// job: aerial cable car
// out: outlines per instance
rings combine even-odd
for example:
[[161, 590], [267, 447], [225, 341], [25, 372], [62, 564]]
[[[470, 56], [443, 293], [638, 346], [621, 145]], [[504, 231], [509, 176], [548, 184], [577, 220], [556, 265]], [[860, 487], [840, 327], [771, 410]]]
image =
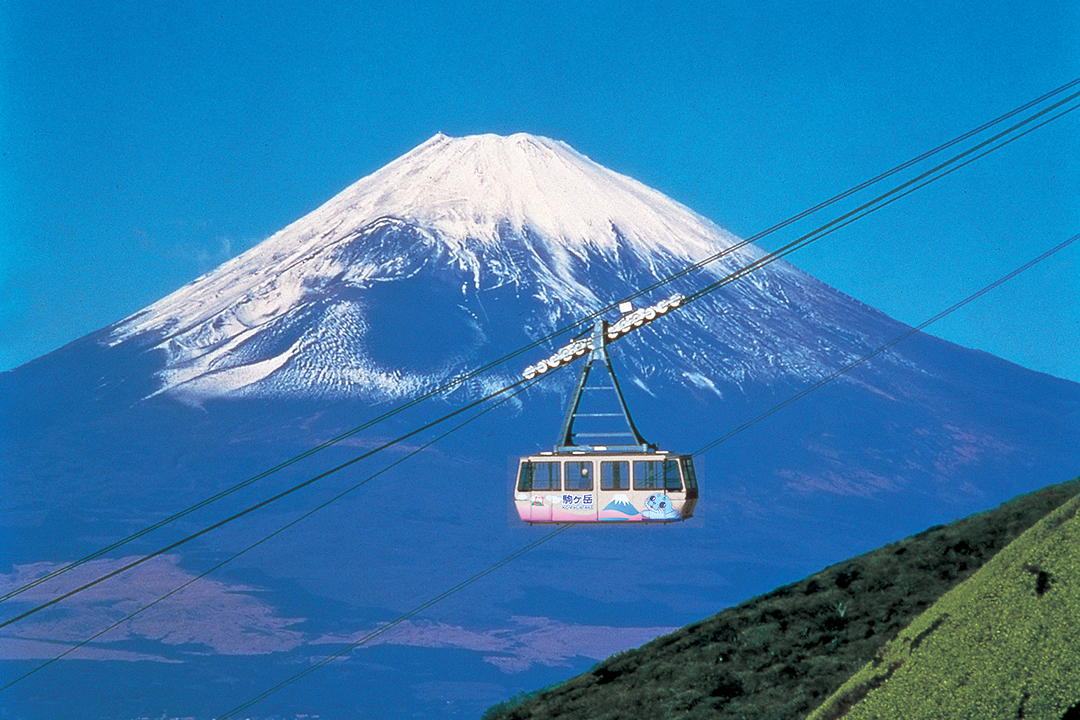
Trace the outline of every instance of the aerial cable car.
[[612, 325], [598, 317], [589, 337], [576, 339], [547, 358], [523, 370], [524, 377], [528, 379], [587, 355], [553, 451], [520, 458], [515, 489], [515, 506], [521, 520], [532, 523], [647, 522], [675, 522], [691, 518], [699, 494], [691, 456], [671, 453], [644, 439], [633, 422], [606, 350], [607, 344], [679, 306], [685, 298], [678, 293], [655, 305], [635, 311], [628, 302], [619, 306], [624, 315]]

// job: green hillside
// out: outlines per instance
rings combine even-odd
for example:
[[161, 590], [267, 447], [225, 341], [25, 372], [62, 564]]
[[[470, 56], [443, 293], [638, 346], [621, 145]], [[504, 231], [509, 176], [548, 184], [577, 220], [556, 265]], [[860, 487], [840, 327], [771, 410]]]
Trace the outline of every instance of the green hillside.
[[607, 718], [730, 718], [734, 720], [802, 720], [875, 656], [878, 650], [952, 588], [972, 576], [984, 563], [1052, 511], [1080, 495], [1080, 479], [1019, 497], [993, 510], [934, 528], [827, 568], [796, 583], [775, 590], [599, 663], [590, 671], [557, 686], [508, 700], [486, 711], [485, 720], [548, 718], [601, 720]]
[[873, 660], [839, 689], [809, 720], [900, 718], [911, 720], [947, 718], [1023, 718], [1027, 720], [1058, 720], [1066, 716], [1080, 717], [1080, 498], [1076, 497], [1034, 526], [992, 559], [970, 579], [953, 589], [874, 655]]

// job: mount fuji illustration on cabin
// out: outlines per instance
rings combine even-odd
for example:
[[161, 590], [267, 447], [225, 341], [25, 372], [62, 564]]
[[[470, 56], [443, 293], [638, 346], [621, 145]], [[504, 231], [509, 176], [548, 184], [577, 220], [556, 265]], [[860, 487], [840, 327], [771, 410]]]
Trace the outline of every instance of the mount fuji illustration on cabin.
[[[272, 467], [266, 478], [98, 561], [86, 573], [156, 549], [507, 385], [570, 337], [565, 334], [412, 409], [403, 404], [739, 242], [719, 226], [631, 178], [611, 172], [560, 142], [530, 135], [451, 137], [438, 134], [259, 244], [142, 311], [0, 376], [0, 508], [4, 588], [50, 571]], [[434, 717], [447, 707], [474, 714], [513, 693], [572, 675], [639, 637], [692, 621], [853, 554], [1075, 475], [1080, 465], [1080, 386], [918, 333], [695, 459], [702, 496], [692, 519], [673, 527], [635, 529], [623, 521], [571, 530], [396, 630], [257, 706], [254, 717], [365, 712], [384, 718]], [[560, 371], [428, 448], [441, 426], [174, 551], [140, 572], [0, 631], [0, 679], [15, 677], [358, 482], [361, 487], [127, 625], [6, 691], [13, 717], [132, 718], [162, 713], [210, 718], [536, 539], [543, 531], [514, 521], [510, 483], [517, 457], [551, 449], [575, 378]], [[675, 452], [693, 452], [903, 333], [907, 327], [783, 262], [775, 262], [651, 323], [610, 347], [636, 425], [649, 440]], [[746, 245], [634, 302], [644, 305], [676, 292], [688, 294], [763, 256]], [[45, 584], [1, 604], [4, 615], [48, 596]], [[402, 412], [358, 434], [350, 430], [399, 407]], [[333, 438], [341, 440], [302, 461], [284, 463]]]

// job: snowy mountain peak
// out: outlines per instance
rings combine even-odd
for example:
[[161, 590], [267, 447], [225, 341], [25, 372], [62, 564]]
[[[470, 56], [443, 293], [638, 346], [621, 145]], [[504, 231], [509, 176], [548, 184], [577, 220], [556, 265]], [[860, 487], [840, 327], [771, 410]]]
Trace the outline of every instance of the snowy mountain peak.
[[[108, 342], [113, 345], [132, 340], [163, 352], [160, 391], [192, 399], [235, 395], [348, 396], [385, 400], [434, 386], [482, 358], [490, 358], [634, 292], [732, 244], [737, 240], [707, 219], [634, 180], [604, 168], [561, 142], [525, 134], [452, 138], [440, 133], [401, 157], [350, 186], [322, 206], [255, 247], [112, 328]], [[782, 315], [788, 332], [794, 299], [816, 292], [813, 279], [779, 262], [666, 326], [684, 325], [673, 337], [690, 338], [704, 331], [723, 347], [687, 349], [663, 371], [682, 381], [720, 393], [710, 376], [737, 377], [748, 371], [746, 361], [731, 358], [733, 348], [770, 352], [771, 374], [799, 372], [805, 353], [788, 339], [770, 334], [762, 319]], [[703, 270], [706, 277], [722, 275], [761, 253], [746, 247]], [[734, 323], [725, 317], [734, 302], [756, 314]], [[705, 277], [684, 280], [689, 291]]]
[[425, 227], [444, 242], [455, 245], [467, 242], [499, 243], [501, 230], [529, 231], [548, 240], [573, 245], [585, 243], [602, 250], [613, 250], [620, 234], [634, 246], [651, 249], [663, 249], [686, 258], [715, 250], [717, 238], [732, 239], [722, 229], [676, 202], [630, 178], [608, 170], [561, 142], [521, 133], [505, 137], [489, 134], [452, 138], [440, 133], [385, 167], [353, 184], [320, 210], [328, 216], [347, 216], [354, 227], [388, 216]]

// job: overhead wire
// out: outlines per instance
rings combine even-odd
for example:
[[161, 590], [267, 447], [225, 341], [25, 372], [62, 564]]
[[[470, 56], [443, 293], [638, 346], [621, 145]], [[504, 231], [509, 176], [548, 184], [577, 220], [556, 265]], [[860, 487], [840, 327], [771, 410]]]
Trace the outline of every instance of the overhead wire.
[[[1078, 234], [1058, 244], [930, 318], [840, 369], [767, 411], [702, 447], [691, 454], [698, 456], [707, 452], [726, 440], [746, 430], [755, 424], [885, 351], [905, 339], [958, 310], [1048, 258], [1080, 239]], [[537, 546], [569, 528], [571, 524], [563, 524], [555, 530], [437, 596], [400, 615], [392, 621], [366, 634], [359, 639], [235, 707], [217, 716], [215, 720], [226, 720], [331, 662], [345, 655], [396, 626], [498, 569]]]
[[376, 417], [194, 504], [32, 581], [0, 596], [2, 602], [127, 544], [278, 472], [385, 421], [425, 401], [454, 390], [469, 380], [565, 333], [579, 328], [605, 313], [617, 308], [619, 303], [635, 299], [653, 291], [800, 220], [977, 135], [1080, 84], [1077, 78], [901, 164], [733, 245], [694, 263], [654, 283], [575, 322], [552, 331], [534, 341], [405, 402]]
[[129, 621], [246, 554], [316, 513], [348, 495], [374, 479], [403, 463], [522, 393], [538, 381], [537, 379], [520, 385], [516, 390], [488, 406], [462, 422], [414, 449], [402, 457], [293, 519], [289, 522], [236, 552], [194, 577], [128, 614], [115, 622], [0, 687], [0, 693], [7, 689], [85, 646], [117, 627]]
[[[911, 329], [894, 339], [863, 357], [847, 365], [816, 384], [806, 389], [789, 399], [730, 432], [708, 444], [694, 453], [696, 455], [706, 452], [725, 440], [742, 431], [759, 421], [764, 419], [774, 413], [816, 389], [863, 363], [909, 336], [948, 315], [993, 289], [1024, 271], [1032, 266], [1054, 254], [1078, 239], [1080, 239], [1080, 235], [1077, 235], [1052, 248], [1041, 255], [994, 282], [972, 295], [947, 309], [916, 327]], [[377, 473], [358, 483], [347, 490], [297, 518], [292, 521], [285, 526], [277, 530], [222, 562], [216, 565], [207, 571], [147, 605], [128, 616], [113, 624], [113, 625], [98, 633], [91, 638], [76, 646], [71, 648], [57, 657], [36, 668], [23, 676], [0, 688], [0, 690], [6, 689], [20, 680], [65, 656], [79, 647], [85, 646], [84, 645], [120, 624], [129, 620], [136, 615], [186, 587], [236, 558], [280, 533], [321, 509], [332, 503], [361, 486], [371, 479], [411, 457], [421, 450], [427, 447], [450, 434], [474, 419], [493, 409], [507, 400], [511, 397], [523, 391], [526, 387], [522, 387], [510, 396], [501, 400], [468, 420], [427, 443], [417, 450], [385, 468]], [[394, 621], [391, 625], [385, 626], [348, 647], [329, 659], [331, 660], [355, 648], [371, 639], [382, 632], [384, 632], [394, 625], [408, 618], [438, 602], [484, 576], [504, 565], [522, 554], [536, 545], [531, 545], [526, 548], [505, 559], [499, 563], [478, 574], [461, 584], [452, 588], [435, 599], [413, 610]], [[446, 418], [444, 418], [428, 424], [395, 440], [385, 444], [377, 449], [342, 464], [323, 474], [312, 479], [281, 494], [248, 509], [239, 514], [233, 516], [220, 523], [203, 530], [181, 542], [185, 542], [207, 532], [212, 529], [237, 518], [244, 514], [267, 504], [317, 480], [352, 464], [356, 462], [364, 457], [368, 457], [378, 451], [397, 443], [430, 427]], [[884, 203], [880, 206], [882, 207], [903, 196], [945, 175], [962, 166], [974, 161], [974, 160], [1007, 144], [1017, 138], [1013, 137], [997, 146], [977, 155], [961, 165], [946, 172], [939, 176], [920, 184], [916, 184], [914, 187]], [[308, 673], [314, 670], [318, 665], [291, 678], [245, 704], [236, 708], [221, 716], [222, 718], [230, 716], [232, 713], [243, 709], [292, 682], [299, 679]], [[467, 409], [473, 407], [515, 387], [522, 385], [524, 381], [520, 381], [512, 385], [477, 401], [448, 415], [447, 417], [454, 416]], [[135, 565], [168, 551], [168, 550], [176, 547], [176, 543], [168, 548], [148, 556], [114, 573], [105, 576], [83, 587], [82, 589], [98, 583]], [[859, 211], [869, 207], [871, 203], [866, 204], [844, 217], [852, 218], [838, 226], [833, 227], [823, 234], [827, 234], [842, 226], [847, 224], [877, 209], [881, 208], [876, 206], [874, 210], [870, 210], [866, 213], [858, 214]], [[974, 152], [981, 147], [983, 147], [1002, 137], [1010, 131], [1005, 131], [997, 136], [962, 154], [961, 156], [965, 156]], [[1066, 110], [1053, 118], [1045, 121], [1034, 128], [1031, 128], [1021, 135], [1026, 134], [1058, 117], [1077, 108], [1073, 107]], [[909, 186], [918, 182], [918, 180], [929, 176], [934, 170], [924, 173], [924, 174], [918, 178], [905, 184], [905, 186]], [[541, 540], [545, 541], [559, 532], [564, 530], [569, 526], [564, 526]], [[700, 291], [693, 296], [694, 300], [706, 293]], [[715, 284], [709, 287], [708, 293], [720, 285]], [[44, 605], [36, 609], [42, 609], [47, 606], [53, 604], [53, 601]], [[800, 241], [795, 242], [781, 249], [782, 251], [786, 248], [791, 247]], [[26, 615], [24, 615], [7, 622], [5, 625], [15, 621]], [[937, 170], [942, 168], [950, 163], [946, 163], [934, 169]], [[877, 199], [885, 198], [894, 193], [891, 192]], [[55, 599], [55, 603], [71, 594]], [[748, 271], [745, 267], [741, 272], [745, 275]], [[829, 227], [835, 224], [831, 223], [822, 227]], [[1046, 114], [1050, 109], [1039, 114]], [[787, 250], [786, 254], [792, 250]], [[1059, 102], [1058, 106], [1063, 104]], [[1020, 126], [1014, 126], [1014, 129]], [[78, 590], [71, 593], [78, 592]]]
[[711, 441], [691, 454], [695, 456], [706, 453], [720, 444], [767, 418], [812, 392], [886, 351], [910, 336], [921, 331], [1050, 257], [1080, 239], [1079, 233], [1045, 251], [1041, 254], [928, 319], [897, 336], [868, 353], [844, 365], [832, 373], [760, 414]]
[[[963, 152], [889, 191], [769, 253], [739, 270], [700, 289], [687, 297], [683, 303], [690, 303], [752, 272], [758, 268], [783, 257], [904, 197], [944, 177], [1079, 108], [1080, 104], [1073, 105], [1012, 137], [1005, 137], [1027, 124], [1080, 97], [1080, 93], [1076, 93]], [[958, 160], [969, 156], [973, 156], [959, 164], [953, 164]], [[992, 144], [1004, 138], [997, 146]]]
[[490, 566], [389, 622], [370, 632], [336, 652], [331, 654], [247, 701], [217, 716], [215, 720], [225, 720], [242, 711], [320, 668], [366, 643], [492, 573], [567, 530], [572, 526], [569, 522], [560, 525], [547, 534], [519, 549]]
[[[613, 303], [572, 324], [551, 332], [533, 342], [410, 400], [368, 421], [199, 502], [33, 581], [0, 596], [2, 602], [44, 582], [105, 554], [204, 507], [384, 421], [422, 402], [452, 390], [472, 378], [538, 346], [559, 335], [577, 328], [616, 307], [619, 303]], [[620, 302], [635, 299], [721, 258], [726, 255], [899, 172], [963, 141], [1079, 84], [1078, 78], [945, 143], [761, 232], [697, 262], [632, 294]]]
[[[687, 302], [698, 299], [741, 277], [845, 226], [944, 176], [1064, 115], [1080, 106], [1076, 105], [993, 147], [987, 147], [998, 140], [1079, 97], [1080, 93], [1075, 93], [1007, 129], [910, 180], [807, 234], [710, 284], [689, 296]], [[136, 560], [92, 582], [85, 584], [26, 611], [6, 621], [0, 622], [0, 628], [5, 627], [147, 561], [254, 511], [328, 476], [353, 463], [370, 456], [476, 405], [524, 382], [520, 380], [499, 391], [424, 425], [419, 429], [387, 443], [344, 464], [331, 469], [271, 497], [261, 502], [150, 554]], [[473, 372], [470, 377], [484, 369], [488, 369], [549, 339], [559, 332], [564, 332], [600, 315], [604, 311], [599, 311], [561, 331], [550, 334], [538, 341], [507, 355], [502, 359], [486, 364], [482, 369]], [[48, 575], [7, 594], [4, 599], [11, 597], [100, 555], [104, 551], [99, 551]], [[401, 410], [433, 396], [435, 390], [379, 417], [384, 419]], [[354, 429], [320, 445], [318, 449], [323, 449], [360, 431]], [[962, 163], [943, 172], [938, 172], [981, 149], [987, 149]], [[729, 248], [695, 265], [699, 267], [710, 262], [733, 249]], [[108, 547], [114, 549], [127, 541], [119, 541]], [[369, 427], [381, 420], [376, 419], [360, 427]], [[234, 489], [230, 489], [217, 495], [214, 499], [218, 499]], [[1067, 89], [1079, 83], [1079, 79], [1063, 87]], [[1012, 117], [1015, 113], [1008, 113], [1002, 118]], [[276, 467], [285, 467], [290, 460]], [[307, 458], [314, 450], [302, 455]], [[647, 291], [642, 291], [630, 297], [635, 297]], [[668, 278], [681, 276], [678, 272]], [[690, 271], [685, 269], [679, 272], [683, 274]], [[670, 281], [666, 280], [651, 287]], [[265, 477], [269, 471], [260, 476]], [[251, 480], [242, 484], [250, 484]], [[164, 524], [164, 520], [156, 526]]]
[[[719, 259], [732, 252], [746, 246], [818, 211], [850, 196], [906, 169], [1015, 116], [1021, 112], [1080, 84], [1080, 77], [982, 125], [872, 178], [777, 224], [730, 246], [650, 285], [625, 298], [624, 301], [635, 299]], [[1079, 92], [1014, 126], [1011, 130], [1016, 129], [1058, 106], [1080, 96]], [[582, 322], [588, 321], [616, 307], [617, 303], [585, 318]], [[830, 227], [831, 223], [821, 227], [818, 231]], [[833, 222], [838, 222], [852, 213], [848, 214]], [[879, 198], [889, 196], [894, 190]], [[967, 153], [963, 153], [949, 162]]]
[[348, 460], [332, 468], [299, 483], [167, 545], [127, 563], [123, 566], [52, 598], [0, 623], [0, 630], [88, 589], [188, 543], [193, 540], [292, 494], [322, 479], [435, 426], [529, 381], [522, 379], [512, 384], [450, 412], [439, 418]]

